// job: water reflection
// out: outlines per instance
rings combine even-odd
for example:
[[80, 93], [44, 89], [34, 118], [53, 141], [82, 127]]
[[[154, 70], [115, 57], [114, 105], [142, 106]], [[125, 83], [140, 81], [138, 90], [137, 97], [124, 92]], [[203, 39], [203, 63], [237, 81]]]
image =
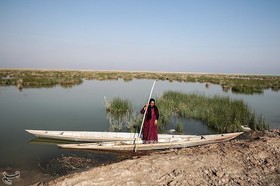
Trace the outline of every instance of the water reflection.
[[109, 125], [109, 131], [114, 132], [139, 132], [138, 129], [140, 129], [141, 122], [142, 118], [142, 116], [138, 114], [134, 111], [127, 112], [123, 113], [113, 113], [107, 110], [106, 113], [106, 117], [108, 121]]
[[106, 117], [109, 123], [109, 131], [116, 132], [122, 131], [126, 131], [130, 129], [131, 125], [130, 120], [131, 120], [130, 117], [131, 114], [127, 112], [128, 113], [122, 114], [113, 114], [109, 112], [107, 112]]

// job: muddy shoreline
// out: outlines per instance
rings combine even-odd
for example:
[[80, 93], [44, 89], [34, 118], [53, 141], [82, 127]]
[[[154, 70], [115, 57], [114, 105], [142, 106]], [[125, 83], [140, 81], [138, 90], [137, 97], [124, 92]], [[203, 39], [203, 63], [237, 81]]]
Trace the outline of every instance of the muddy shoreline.
[[127, 185], [218, 185], [278, 185], [280, 181], [280, 130], [275, 130], [270, 132], [252, 132], [244, 134], [240, 138], [226, 142], [196, 147], [153, 152], [148, 154], [136, 154], [125, 160], [118, 162], [89, 169], [85, 171], [73, 173], [58, 178], [49, 182], [34, 183], [34, 185]]

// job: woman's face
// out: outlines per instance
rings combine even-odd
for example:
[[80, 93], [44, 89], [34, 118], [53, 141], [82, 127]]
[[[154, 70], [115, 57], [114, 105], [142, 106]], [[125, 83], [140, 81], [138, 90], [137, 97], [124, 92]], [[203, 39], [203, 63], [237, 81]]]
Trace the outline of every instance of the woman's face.
[[156, 104], [155, 103], [154, 101], [151, 101], [149, 105], [152, 107]]

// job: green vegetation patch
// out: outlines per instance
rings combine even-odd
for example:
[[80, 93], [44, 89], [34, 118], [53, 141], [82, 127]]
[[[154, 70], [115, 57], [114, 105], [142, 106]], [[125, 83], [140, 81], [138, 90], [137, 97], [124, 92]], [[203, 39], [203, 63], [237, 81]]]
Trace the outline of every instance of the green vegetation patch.
[[255, 115], [242, 100], [233, 100], [227, 97], [216, 96], [212, 97], [207, 97], [203, 95], [191, 94], [184, 94], [179, 92], [169, 91], [157, 100], [157, 104], [159, 108], [160, 112], [160, 124], [161, 130], [167, 126], [170, 118], [174, 113], [181, 117], [190, 118], [203, 121], [207, 123], [209, 127], [213, 128], [221, 132], [233, 132], [242, 131], [241, 125], [248, 126], [256, 130], [260, 129], [263, 130], [268, 128], [268, 126], [262, 118], [257, 119]]
[[127, 129], [133, 132], [134, 132], [139, 128], [137, 128], [140, 124], [140, 116], [136, 114], [133, 110], [132, 105], [130, 101], [126, 99], [122, 99], [118, 97], [119, 98], [113, 98], [113, 99], [110, 103], [105, 100], [105, 104], [107, 113], [106, 116], [109, 123], [109, 130], [112, 131], [118, 131], [127, 130]]
[[[108, 80], [115, 80], [122, 79], [125, 81], [130, 81], [134, 79], [148, 79], [168, 81], [173, 82], [173, 81], [182, 82], [194, 82], [207, 83], [207, 86], [211, 86], [211, 84], [217, 84], [222, 86], [225, 91], [231, 90], [235, 93], [242, 93], [247, 94], [262, 93], [266, 89], [271, 89], [277, 92], [280, 88], [280, 76], [264, 75], [250, 75], [228, 74], [210, 74], [180, 73], [158, 72], [141, 72], [119, 71], [95, 71], [61, 70], [43, 70], [5, 69], [0, 69], [0, 86], [17, 86], [22, 88], [35, 87], [48, 87], [56, 85], [66, 86], [68, 87], [82, 83], [83, 79]], [[17, 83], [19, 79], [23, 79], [23, 84], [19, 85]]]
[[[157, 105], [160, 112], [159, 125], [159, 131], [160, 133], [164, 132], [172, 116], [176, 115], [180, 117], [188, 118], [203, 121], [208, 124], [208, 126], [216, 130], [221, 133], [225, 133], [243, 131], [242, 126], [248, 126], [254, 130], [265, 130], [269, 128], [269, 126], [264, 120], [262, 116], [257, 117], [242, 100], [234, 100], [227, 97], [216, 96], [210, 97], [197, 94], [186, 94], [174, 91], [169, 91], [164, 93], [161, 97], [157, 99]], [[119, 98], [114, 98], [109, 107], [107, 107], [107, 116], [113, 130], [120, 130], [125, 128], [131, 131], [139, 130], [143, 116], [139, 114], [139, 110], [134, 111], [131, 103], [127, 100], [123, 100]], [[183, 123], [179, 122], [175, 130], [179, 133], [183, 133]]]
[[107, 111], [113, 114], [126, 114], [128, 112], [132, 112], [132, 105], [129, 100], [125, 100], [118, 97], [119, 98], [113, 98], [112, 102], [110, 104], [107, 108]]

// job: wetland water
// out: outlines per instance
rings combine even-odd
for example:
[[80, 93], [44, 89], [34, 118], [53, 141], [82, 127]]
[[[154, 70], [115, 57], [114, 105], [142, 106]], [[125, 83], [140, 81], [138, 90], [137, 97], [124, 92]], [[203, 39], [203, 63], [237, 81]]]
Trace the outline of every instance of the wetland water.
[[[23, 130], [26, 129], [67, 130], [94, 131], [109, 131], [110, 126], [106, 118], [106, 114], [104, 106], [104, 95], [109, 101], [116, 97], [130, 100], [136, 110], [141, 108], [148, 98], [153, 80], [136, 80], [125, 82], [123, 80], [105, 81], [88, 80], [83, 82], [83, 84], [69, 88], [64, 88], [59, 86], [51, 88], [30, 88], [20, 91], [15, 87], [0, 87], [0, 112], [1, 116], [0, 145], [0, 172], [9, 171], [13, 173], [17, 170], [21, 172], [21, 181], [14, 184], [25, 185], [53, 177], [53, 175], [46, 174], [46, 163], [53, 158], [59, 157], [63, 154], [75, 154], [82, 155], [75, 151], [71, 151], [59, 149], [54, 145], [28, 143], [35, 138]], [[240, 94], [234, 94], [229, 91], [225, 93], [220, 85], [210, 85], [207, 89], [203, 83], [186, 83], [162, 81], [157, 81], [152, 96], [156, 98], [162, 95], [165, 91], [174, 90], [186, 93], [196, 93], [211, 96], [215, 95], [228, 96], [235, 99], [243, 99], [256, 114], [262, 114], [266, 121], [270, 123], [270, 128], [280, 128], [280, 92], [265, 90], [263, 94], [246, 95]], [[184, 120], [184, 134], [206, 134], [215, 133], [204, 124], [198, 121], [192, 120]], [[90, 152], [83, 155], [95, 160], [95, 162], [104, 162], [114, 159], [114, 155], [104, 154]], [[174, 126], [168, 126], [168, 130], [176, 127]], [[27, 176], [32, 174], [32, 178]]]

